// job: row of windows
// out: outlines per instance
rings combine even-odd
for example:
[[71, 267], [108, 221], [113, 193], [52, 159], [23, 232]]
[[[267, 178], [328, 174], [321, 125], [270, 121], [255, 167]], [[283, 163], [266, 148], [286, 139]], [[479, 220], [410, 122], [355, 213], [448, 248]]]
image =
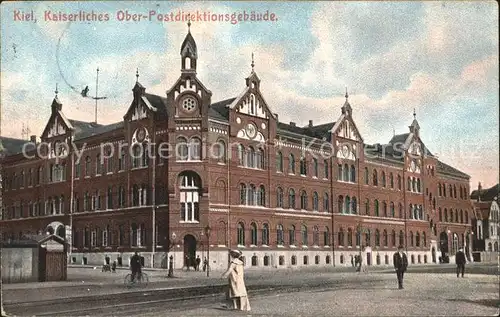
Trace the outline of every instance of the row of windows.
[[241, 166], [250, 168], [265, 169], [265, 151], [261, 148], [257, 148], [257, 150], [250, 146], [247, 150], [241, 143], [238, 147], [238, 165]]
[[[141, 247], [147, 245], [147, 233], [144, 223], [139, 224], [133, 223], [127, 229], [125, 225], [119, 225], [116, 237], [112, 239], [113, 232], [110, 230], [110, 226], [106, 226], [103, 228], [96, 227], [91, 229], [87, 227], [81, 230], [75, 228], [73, 229], [72, 240], [73, 247], [80, 248], [86, 248], [107, 247], [112, 245], [121, 246]], [[128, 229], [128, 235], [125, 234]]]
[[[392, 230], [390, 236], [390, 240], [387, 230], [384, 229], [382, 233], [382, 246], [387, 247], [389, 246], [389, 240], [392, 247], [396, 247], [396, 245], [404, 245], [404, 232], [400, 229], [398, 239], [397, 238], [395, 230]], [[372, 246], [372, 241], [371, 239], [372, 235], [371, 230], [367, 229], [363, 233], [362, 230], [356, 230], [355, 237], [355, 246]], [[354, 234], [353, 229], [349, 228], [347, 230], [347, 245], [346, 242], [346, 234], [343, 228], [340, 228], [338, 234], [338, 246], [346, 246], [353, 247], [353, 236]], [[411, 230], [408, 235], [411, 247], [427, 246], [427, 240], [426, 233], [422, 231], [422, 235], [418, 232], [414, 235]], [[381, 238], [379, 229], [376, 229], [374, 234], [375, 240], [375, 246], [381, 246]], [[365, 237], [363, 244], [362, 238], [363, 234]]]
[[[302, 190], [300, 193], [300, 210], [309, 210], [309, 199], [306, 191]], [[291, 209], [296, 209], [296, 197], [294, 189], [289, 189], [288, 194], [288, 201], [287, 207]], [[283, 190], [280, 186], [277, 189], [277, 199], [276, 208], [285, 208], [283, 194]], [[313, 192], [312, 199], [312, 204], [311, 209], [314, 211], [320, 211], [319, 204], [319, 196], [317, 192]], [[329, 197], [327, 193], [323, 193], [323, 206], [322, 212], [329, 212], [330, 207]]]
[[[444, 197], [457, 198], [457, 189], [456, 185], [454, 185], [448, 184], [448, 189], [446, 185], [447, 184], [444, 184], [438, 183], [438, 194], [440, 197]], [[460, 186], [459, 187], [459, 193], [460, 199], [464, 200], [469, 199], [468, 191], [466, 187]]]
[[[284, 173], [284, 160], [282, 152], [278, 152], [276, 158], [276, 168], [277, 172]], [[296, 166], [295, 157], [293, 154], [289, 154], [288, 159], [288, 174], [296, 174]], [[299, 163], [300, 175], [304, 176], [308, 176], [308, 165], [306, 161], [305, 157], [301, 157]], [[311, 175], [316, 178], [320, 177], [319, 176], [319, 166], [317, 158], [313, 158], [311, 163], [312, 165], [312, 170]], [[327, 179], [329, 178], [328, 161], [324, 159], [323, 166], [323, 178]]]
[[[259, 232], [255, 223], [250, 223], [250, 245], [261, 245], [267, 246], [271, 244], [275, 244], [282, 247], [285, 243], [285, 232], [282, 224], [278, 224], [276, 230], [275, 241], [270, 241], [270, 231], [268, 223], [264, 223], [260, 232], [260, 241], [259, 238]], [[245, 226], [241, 221], [237, 226], [237, 244], [240, 246], [245, 246], [247, 242], [245, 234]], [[305, 246], [309, 245], [309, 236], [307, 226], [303, 225], [302, 224], [300, 233], [301, 239], [301, 245]], [[296, 229], [293, 224], [288, 231], [288, 244], [293, 246], [297, 244], [296, 237]], [[319, 226], [313, 226], [313, 236], [312, 245], [319, 246], [320, 241], [319, 239], [320, 235]], [[330, 246], [330, 237], [329, 228], [325, 227], [323, 234], [323, 246]]]
[[439, 220], [440, 222], [465, 223], [469, 223], [469, 219], [467, 210], [462, 210], [458, 211], [458, 210], [453, 211], [450, 207], [449, 214], [447, 209], [445, 207], [444, 210], [444, 219], [443, 216], [443, 211], [440, 206], [438, 209]]

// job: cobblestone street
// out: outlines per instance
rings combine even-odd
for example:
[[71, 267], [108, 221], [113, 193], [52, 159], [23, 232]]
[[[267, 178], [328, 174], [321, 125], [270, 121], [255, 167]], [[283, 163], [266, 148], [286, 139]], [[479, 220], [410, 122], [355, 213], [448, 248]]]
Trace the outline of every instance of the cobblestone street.
[[[499, 291], [498, 276], [470, 275], [462, 279], [450, 274], [445, 275], [437, 274], [408, 274], [405, 278], [405, 290], [397, 290], [396, 276], [386, 274], [372, 274], [375, 279], [384, 279], [384, 282], [375, 282], [372, 287], [358, 286], [354, 283], [350, 286], [333, 289], [314, 290], [250, 298], [252, 313], [237, 312], [237, 315], [261, 315], [300, 316], [425, 316], [433, 315], [462, 316], [497, 316], [499, 312], [498, 305], [498, 297]], [[229, 316], [235, 313], [222, 310], [219, 305], [215, 304], [207, 307], [176, 312], [169, 312], [169, 316]], [[161, 316], [157, 312], [143, 315], [146, 316]]]

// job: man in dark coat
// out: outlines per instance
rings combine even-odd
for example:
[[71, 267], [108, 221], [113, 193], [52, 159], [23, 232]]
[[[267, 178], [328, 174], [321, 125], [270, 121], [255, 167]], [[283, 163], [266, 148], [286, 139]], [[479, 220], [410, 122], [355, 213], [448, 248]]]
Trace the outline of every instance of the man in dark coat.
[[458, 252], [456, 254], [455, 259], [457, 267], [457, 271], [456, 269], [457, 275], [457, 279], [459, 276], [461, 272], [462, 279], [464, 276], [464, 275], [466, 260], [465, 255], [461, 247]]
[[130, 267], [132, 275], [132, 282], [135, 282], [135, 278], [142, 273], [141, 272], [141, 267], [142, 269], [141, 262], [141, 258], [138, 253], [139, 252], [135, 252], [135, 254], [131, 257], [130, 262]]
[[394, 268], [395, 268], [397, 276], [399, 289], [403, 289], [403, 281], [404, 273], [407, 269], [408, 265], [408, 260], [406, 255], [403, 251], [403, 246], [399, 246], [398, 248], [398, 252], [395, 253], [393, 257]]

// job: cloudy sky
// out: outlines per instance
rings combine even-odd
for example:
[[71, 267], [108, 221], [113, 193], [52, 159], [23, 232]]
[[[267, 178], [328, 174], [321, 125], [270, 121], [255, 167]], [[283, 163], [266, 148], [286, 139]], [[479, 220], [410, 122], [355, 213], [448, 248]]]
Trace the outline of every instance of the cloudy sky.
[[[1, 6], [1, 75], [2, 135], [21, 138], [22, 124], [27, 124], [33, 134], [40, 135], [50, 115], [50, 106], [57, 82], [64, 113], [69, 118], [92, 121], [94, 117], [94, 101], [80, 96], [79, 92], [88, 84], [90, 96], [95, 94], [96, 67], [100, 68], [99, 95], [108, 97], [99, 103], [99, 123], [109, 123], [121, 121], [131, 101], [136, 69], [139, 68], [140, 81], [150, 93], [164, 95], [180, 74], [180, 46], [187, 32], [187, 23], [150, 21], [130, 22], [117, 21], [117, 14], [120, 10], [147, 15], [151, 9], [159, 14], [207, 12], [221, 14], [252, 12], [276, 14], [278, 21], [233, 23], [225, 22], [192, 22], [191, 31], [198, 45], [198, 76], [213, 93], [212, 102], [236, 96], [245, 88], [244, 78], [250, 73], [251, 53], [255, 54], [255, 69], [262, 81], [261, 89], [272, 110], [280, 114], [280, 120], [305, 125], [311, 119], [316, 124], [334, 121], [339, 117], [347, 85], [355, 120], [366, 143], [387, 143], [395, 133], [406, 133], [415, 108], [423, 142], [444, 162], [452, 165], [471, 175], [471, 187], [475, 188], [480, 180], [485, 187], [498, 183], [499, 148], [498, 39], [498, 5], [494, 2], [307, 2], [303, 3], [225, 2], [148, 2], [102, 2], [4, 2]], [[45, 13], [48, 9], [53, 13], [108, 13], [109, 22], [58, 22], [45, 20]], [[37, 22], [14, 21], [14, 10], [33, 11]]]

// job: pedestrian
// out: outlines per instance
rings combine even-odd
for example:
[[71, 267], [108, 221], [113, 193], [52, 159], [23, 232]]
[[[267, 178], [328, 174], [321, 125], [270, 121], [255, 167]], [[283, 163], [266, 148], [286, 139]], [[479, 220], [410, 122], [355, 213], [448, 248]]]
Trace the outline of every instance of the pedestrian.
[[401, 244], [398, 248], [398, 251], [394, 254], [393, 258], [393, 262], [395, 270], [397, 275], [398, 283], [398, 287], [399, 289], [403, 289], [403, 280], [404, 274], [407, 269], [408, 265], [408, 260], [406, 255], [403, 251], [403, 247]]
[[205, 272], [208, 268], [208, 260], [205, 258], [203, 262], [203, 272]]
[[201, 260], [199, 256], [200, 255], [198, 255], [195, 261], [196, 267], [196, 271], [199, 271], [200, 269]]
[[462, 279], [464, 276], [464, 275], [466, 260], [465, 255], [462, 248], [460, 248], [458, 252], [456, 254], [455, 259], [457, 267], [456, 271], [457, 273], [457, 279], [459, 276], [461, 272]]
[[353, 256], [351, 254], [351, 263], [354, 268], [355, 266], [355, 264]]
[[250, 311], [250, 306], [247, 294], [244, 278], [244, 264], [241, 251], [237, 250], [231, 250], [230, 253], [231, 258], [231, 262], [229, 267], [227, 271], [221, 276], [224, 278], [228, 278], [229, 290], [228, 297], [232, 300], [233, 304], [233, 309], [237, 310], [246, 311]]

